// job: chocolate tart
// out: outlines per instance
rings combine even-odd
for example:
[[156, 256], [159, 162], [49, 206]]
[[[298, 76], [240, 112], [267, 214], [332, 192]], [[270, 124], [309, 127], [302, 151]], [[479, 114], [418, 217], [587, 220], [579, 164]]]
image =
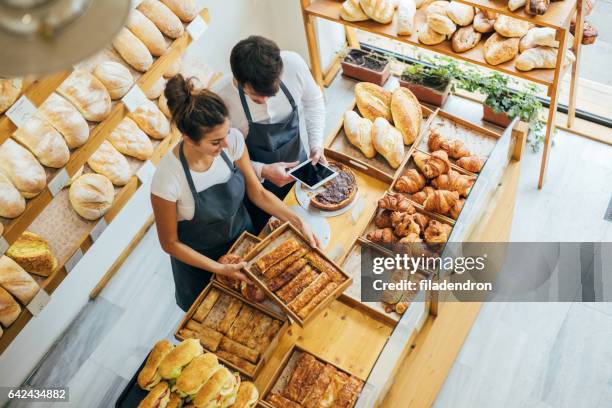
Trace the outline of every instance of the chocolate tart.
[[355, 175], [350, 168], [340, 163], [329, 163], [330, 168], [338, 172], [336, 177], [323, 185], [324, 190], [311, 197], [310, 203], [312, 206], [325, 211], [334, 211], [342, 209], [351, 203], [357, 195], [358, 188]]

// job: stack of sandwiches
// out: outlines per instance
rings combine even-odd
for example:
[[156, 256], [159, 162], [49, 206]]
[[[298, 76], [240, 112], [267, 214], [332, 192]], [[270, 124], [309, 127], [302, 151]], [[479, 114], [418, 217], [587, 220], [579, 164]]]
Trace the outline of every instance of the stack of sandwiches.
[[195, 339], [188, 339], [175, 346], [167, 340], [161, 340], [155, 345], [137, 379], [139, 386], [151, 392], [140, 403], [139, 408], [224, 408], [228, 407], [239, 408], [253, 408], [258, 401], [259, 395], [257, 388], [251, 382], [242, 382], [238, 374], [230, 372], [227, 368], [219, 364], [217, 357], [212, 353], [205, 353], [199, 341]]

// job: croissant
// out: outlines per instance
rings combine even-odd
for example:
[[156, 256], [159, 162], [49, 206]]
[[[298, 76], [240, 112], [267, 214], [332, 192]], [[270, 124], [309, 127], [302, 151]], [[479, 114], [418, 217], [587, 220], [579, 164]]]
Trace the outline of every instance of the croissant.
[[421, 213], [416, 212], [413, 216], [415, 222], [419, 225], [420, 229], [424, 231], [427, 227], [430, 221], [429, 217]]
[[378, 229], [367, 234], [365, 238], [373, 242], [382, 243], [393, 243], [397, 242], [397, 238], [394, 234], [392, 228], [385, 228], [381, 229]]
[[452, 170], [450, 170], [448, 174], [444, 174], [432, 180], [431, 183], [436, 189], [443, 190], [455, 191], [459, 193], [462, 197], [467, 197], [471, 188], [475, 181], [475, 176], [470, 176], [464, 175]]
[[410, 202], [408, 198], [401, 194], [397, 193], [388, 193], [382, 198], [378, 201], [378, 205], [380, 208], [395, 211], [408, 212], [406, 213], [412, 214], [416, 212], [416, 210]]
[[465, 200], [463, 199], [461, 199], [457, 201], [454, 207], [450, 210], [450, 214], [451, 218], [456, 219], [457, 219], [460, 213], [465, 202]]
[[425, 200], [424, 205], [425, 210], [438, 213], [444, 215], [448, 215], [456, 204], [459, 199], [459, 194], [455, 191], [441, 190], [437, 190]]
[[484, 165], [484, 160], [478, 156], [472, 155], [471, 156], [463, 157], [457, 161], [457, 165], [471, 172], [475, 173], [479, 173]]
[[446, 243], [451, 232], [452, 228], [450, 225], [442, 223], [436, 220], [431, 220], [427, 229], [425, 230], [424, 235], [425, 241], [428, 243]]
[[399, 237], [405, 237], [411, 233], [416, 234], [418, 237], [420, 234], [420, 226], [415, 222], [413, 217], [411, 214], [400, 212], [393, 212], [391, 216], [391, 221], [393, 225], [395, 235]]
[[395, 186], [395, 189], [400, 192], [413, 194], [423, 189], [426, 184], [426, 180], [423, 176], [418, 170], [414, 169], [410, 169], [401, 176], [398, 179]]
[[441, 135], [435, 130], [432, 130], [428, 141], [428, 146], [431, 151], [443, 150], [447, 153], [450, 158], [457, 159], [471, 155], [471, 152], [467, 149], [462, 141], [457, 139], [451, 139], [445, 138]]
[[424, 189], [417, 193], [410, 196], [410, 199], [418, 203], [419, 204], [423, 205], [425, 201], [428, 197], [432, 195], [435, 190], [433, 187], [427, 186]]
[[392, 211], [388, 210], [383, 210], [378, 213], [375, 217], [374, 221], [377, 228], [383, 228], [392, 227], [391, 217]]
[[426, 178], [431, 179], [447, 173], [450, 169], [450, 163], [448, 159], [448, 154], [443, 150], [438, 150], [429, 155], [417, 151], [413, 153], [413, 158], [417, 167], [419, 168]]

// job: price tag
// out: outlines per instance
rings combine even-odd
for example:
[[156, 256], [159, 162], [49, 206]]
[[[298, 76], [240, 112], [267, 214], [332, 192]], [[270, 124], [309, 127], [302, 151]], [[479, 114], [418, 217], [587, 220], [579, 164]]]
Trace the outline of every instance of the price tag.
[[150, 102], [144, 93], [138, 85], [134, 85], [126, 95], [122, 99], [122, 101], [126, 107], [130, 112], [134, 112], [137, 108], [145, 103]]
[[137, 172], [136, 174], [138, 178], [141, 182], [143, 184], [147, 184], [152, 178], [154, 174], [156, 169], [152, 162], [148, 160], [144, 162], [144, 163]]
[[78, 263], [82, 258], [83, 257], [83, 253], [81, 249], [79, 247], [72, 256], [65, 264], [65, 268], [67, 273], [71, 272]]
[[187, 31], [194, 41], [198, 39], [204, 32], [208, 26], [202, 17], [198, 15], [186, 28]]
[[105, 219], [101, 218], [96, 225], [92, 230], [90, 234], [91, 237], [94, 242], [98, 239], [107, 227], [108, 225]]
[[27, 97], [28, 96], [23, 95], [12, 105], [10, 109], [6, 111], [6, 115], [18, 128], [22, 127], [37, 110], [37, 109], [33, 104]]
[[31, 312], [33, 316], [37, 316], [44, 308], [48, 304], [50, 300], [50, 295], [41, 288], [39, 291], [26, 307]]
[[51, 194], [54, 197], [65, 187], [70, 179], [69, 174], [64, 167], [52, 180], [49, 184], [48, 187]]
[[4, 255], [8, 249], [9, 248], [9, 244], [8, 243], [4, 237], [0, 237], [0, 256]]

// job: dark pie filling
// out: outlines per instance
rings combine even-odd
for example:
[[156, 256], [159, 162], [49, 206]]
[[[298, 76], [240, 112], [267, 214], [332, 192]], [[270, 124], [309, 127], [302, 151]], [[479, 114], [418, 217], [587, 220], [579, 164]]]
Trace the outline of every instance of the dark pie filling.
[[355, 188], [355, 184], [356, 182], [354, 176], [350, 173], [344, 171], [341, 167], [334, 165], [329, 166], [340, 173], [333, 179], [325, 185], [325, 190], [317, 194], [314, 199], [320, 203], [325, 204], [337, 204], [349, 198]]

